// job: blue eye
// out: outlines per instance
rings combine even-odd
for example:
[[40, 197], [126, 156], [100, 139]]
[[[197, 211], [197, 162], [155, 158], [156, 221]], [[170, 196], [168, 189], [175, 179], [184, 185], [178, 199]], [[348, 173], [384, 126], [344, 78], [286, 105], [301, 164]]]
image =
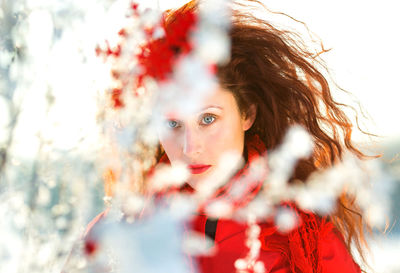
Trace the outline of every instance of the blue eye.
[[167, 126], [171, 128], [175, 128], [179, 127], [178, 124], [178, 122], [173, 120], [168, 120], [167, 122]]
[[211, 115], [207, 115], [203, 117], [202, 120], [202, 124], [207, 125], [208, 125], [214, 122], [215, 121], [215, 117]]

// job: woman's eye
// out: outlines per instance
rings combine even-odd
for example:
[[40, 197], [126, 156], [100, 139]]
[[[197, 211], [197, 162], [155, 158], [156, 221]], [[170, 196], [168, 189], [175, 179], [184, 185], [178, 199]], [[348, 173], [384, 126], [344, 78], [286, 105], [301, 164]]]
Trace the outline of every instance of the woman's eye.
[[215, 117], [211, 115], [207, 115], [203, 117], [202, 120], [202, 124], [207, 125], [208, 125], [214, 122], [215, 121]]
[[175, 128], [179, 127], [179, 125], [177, 121], [172, 120], [168, 120], [167, 122], [167, 126], [170, 128]]

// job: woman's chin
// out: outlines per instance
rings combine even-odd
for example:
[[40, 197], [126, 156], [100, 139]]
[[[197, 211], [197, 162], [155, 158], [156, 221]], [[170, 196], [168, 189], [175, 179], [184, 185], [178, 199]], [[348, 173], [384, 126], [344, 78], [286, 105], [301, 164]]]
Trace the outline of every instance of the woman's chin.
[[198, 185], [202, 183], [207, 181], [210, 176], [210, 170], [206, 170], [208, 171], [198, 174], [191, 174], [187, 182], [192, 188], [196, 189]]
[[205, 179], [199, 176], [201, 175], [194, 175], [192, 174], [187, 182], [192, 188], [196, 189], [196, 188], [199, 184], [200, 183]]
[[199, 190], [201, 186], [201, 191], [204, 191], [206, 188], [211, 189], [224, 185], [230, 178], [231, 176], [222, 175], [216, 170], [212, 168], [210, 168], [210, 169], [203, 173], [199, 174], [191, 174], [191, 175], [187, 181], [187, 182], [193, 189], [198, 190]]

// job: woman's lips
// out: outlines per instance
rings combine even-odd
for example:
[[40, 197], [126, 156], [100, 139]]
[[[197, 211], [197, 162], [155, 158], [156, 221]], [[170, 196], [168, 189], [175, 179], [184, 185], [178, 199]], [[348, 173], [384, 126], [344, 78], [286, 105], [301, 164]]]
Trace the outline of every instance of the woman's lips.
[[199, 174], [204, 172], [210, 168], [212, 166], [210, 165], [196, 164], [198, 165], [190, 165], [188, 166], [192, 174]]

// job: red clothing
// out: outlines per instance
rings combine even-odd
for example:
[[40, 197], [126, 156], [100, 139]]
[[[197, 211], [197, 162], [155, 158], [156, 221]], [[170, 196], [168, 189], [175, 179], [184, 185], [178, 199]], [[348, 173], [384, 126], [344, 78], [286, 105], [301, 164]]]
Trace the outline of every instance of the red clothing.
[[[359, 267], [348, 252], [341, 235], [333, 226], [330, 222], [327, 222], [313, 215], [300, 212], [300, 216], [303, 222], [302, 225], [287, 234], [281, 234], [271, 222], [267, 222], [259, 224], [261, 228], [260, 236], [261, 246], [259, 260], [263, 262], [265, 267], [266, 273], [287, 273], [291, 272], [312, 273], [334, 273], [338, 272], [345, 273], [360, 273], [361, 271]], [[199, 273], [236, 273], [234, 264], [237, 259], [246, 257], [248, 249], [245, 245], [247, 224], [225, 219], [219, 219], [216, 224], [214, 246], [217, 252], [212, 256], [202, 256], [189, 258], [192, 264], [192, 268], [198, 268]], [[206, 236], [206, 223], [208, 219], [206, 215], [197, 215], [191, 220], [191, 225], [194, 230], [203, 234]], [[103, 212], [94, 219], [88, 226], [86, 234], [91, 230], [94, 225], [106, 216], [107, 212]]]
[[[266, 272], [281, 273], [291, 272], [296, 273], [329, 273], [333, 272], [350, 273], [361, 273], [359, 266], [354, 262], [343, 241], [342, 236], [334, 227], [332, 223], [311, 213], [306, 213], [297, 209], [291, 203], [284, 206], [292, 207], [300, 220], [300, 225], [287, 234], [280, 233], [269, 218], [263, 223], [259, 223], [261, 230], [259, 237], [261, 245], [259, 260], [263, 262]], [[246, 224], [226, 219], [220, 219], [214, 222], [201, 212], [203, 208], [199, 208], [200, 214], [192, 218], [189, 224], [192, 229], [213, 238], [216, 249], [215, 255], [190, 258], [192, 264], [197, 264], [200, 273], [235, 273], [235, 261], [240, 258], [245, 258], [249, 250], [245, 243], [246, 239]], [[232, 195], [231, 191], [238, 183], [242, 183], [239, 178], [247, 175], [250, 162], [260, 156], [265, 151], [265, 147], [257, 136], [246, 142], [247, 160], [245, 167], [241, 170], [225, 185], [218, 190], [211, 200], [227, 200], [237, 208], [245, 206], [259, 192], [263, 182], [251, 181], [242, 189], [243, 196]], [[102, 215], [89, 224], [88, 230], [100, 219]], [[163, 158], [162, 163], [169, 163], [168, 158]]]
[[[320, 220], [318, 228], [314, 231], [310, 231], [311, 227], [309, 223], [304, 222], [303, 225], [297, 228], [288, 234], [281, 234], [272, 223], [260, 223], [261, 231], [259, 238], [262, 244], [259, 258], [264, 264], [266, 272], [276, 273], [297, 272], [307, 273], [311, 272], [326, 273], [336, 272], [347, 273], [357, 273], [361, 272], [359, 266], [354, 262], [345, 245], [340, 235], [331, 223]], [[201, 273], [236, 273], [234, 264], [237, 259], [246, 257], [248, 249], [245, 245], [247, 225], [226, 219], [218, 221], [215, 236], [215, 246], [218, 250], [214, 256], [202, 257], [197, 257], [196, 260]], [[205, 234], [206, 216], [196, 216], [193, 222], [194, 229], [199, 232]], [[303, 232], [310, 233], [314, 233], [315, 239], [309, 238], [311, 242], [306, 241], [308, 238], [301, 238]], [[312, 215], [308, 214], [302, 219], [310, 218], [317, 219]], [[313, 247], [310, 243], [314, 242]]]

